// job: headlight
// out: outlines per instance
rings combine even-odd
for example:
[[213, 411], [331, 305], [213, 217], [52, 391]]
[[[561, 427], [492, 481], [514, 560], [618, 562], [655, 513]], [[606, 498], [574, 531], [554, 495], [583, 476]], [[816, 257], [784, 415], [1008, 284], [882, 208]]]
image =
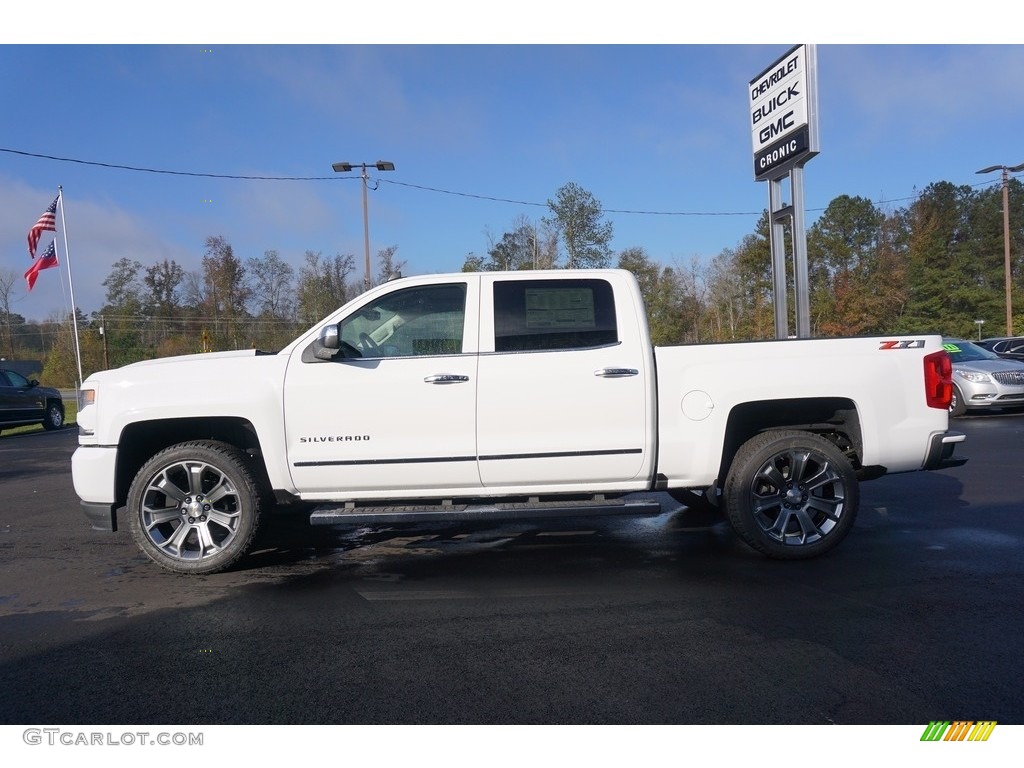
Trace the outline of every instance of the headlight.
[[954, 373], [968, 381], [976, 383], [988, 382], [992, 382], [990, 375], [985, 373], [959, 369], [954, 368]]
[[81, 410], [87, 406], [95, 404], [96, 400], [96, 390], [92, 389], [80, 389], [78, 395], [78, 409]]
[[92, 444], [95, 433], [97, 415], [95, 406], [97, 402], [97, 390], [93, 388], [83, 388], [78, 391], [78, 411], [76, 419], [79, 429], [80, 444]]

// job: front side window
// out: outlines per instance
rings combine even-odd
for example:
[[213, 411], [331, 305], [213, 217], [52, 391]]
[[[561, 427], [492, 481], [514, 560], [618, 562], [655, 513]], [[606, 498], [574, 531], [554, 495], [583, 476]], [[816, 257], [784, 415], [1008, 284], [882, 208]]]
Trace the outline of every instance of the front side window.
[[[7, 371], [6, 374], [10, 386], [18, 388], [29, 388], [29, 381], [22, 375], [14, 371]], [[0, 377], [0, 384], [6, 383]]]
[[340, 328], [340, 337], [347, 350], [355, 350], [365, 358], [458, 354], [462, 352], [465, 318], [466, 284], [460, 283], [416, 287], [396, 291], [379, 298], [342, 321]]
[[527, 280], [499, 281], [494, 284], [495, 332], [495, 352], [541, 351], [589, 348], [617, 343], [618, 339], [613, 292], [609, 282], [596, 279], [568, 279], [564, 280]]

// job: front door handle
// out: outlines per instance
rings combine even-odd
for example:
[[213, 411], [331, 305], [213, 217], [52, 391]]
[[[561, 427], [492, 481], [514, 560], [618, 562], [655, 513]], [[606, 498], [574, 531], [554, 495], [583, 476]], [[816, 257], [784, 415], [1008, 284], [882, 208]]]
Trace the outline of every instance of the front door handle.
[[424, 383], [439, 384], [461, 383], [469, 381], [469, 376], [456, 374], [435, 374], [424, 378]]
[[627, 368], [614, 368], [610, 367], [595, 370], [593, 375], [606, 378], [618, 378], [625, 377], [636, 376], [640, 373], [637, 369]]

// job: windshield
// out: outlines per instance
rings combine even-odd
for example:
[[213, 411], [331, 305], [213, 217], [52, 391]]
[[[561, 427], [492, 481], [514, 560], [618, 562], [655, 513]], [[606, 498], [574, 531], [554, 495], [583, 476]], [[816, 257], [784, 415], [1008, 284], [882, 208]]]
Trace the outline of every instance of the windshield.
[[1000, 359], [998, 355], [975, 344], [967, 341], [954, 339], [948, 339], [944, 341], [943, 347], [950, 355], [951, 360], [954, 364], [973, 361]]

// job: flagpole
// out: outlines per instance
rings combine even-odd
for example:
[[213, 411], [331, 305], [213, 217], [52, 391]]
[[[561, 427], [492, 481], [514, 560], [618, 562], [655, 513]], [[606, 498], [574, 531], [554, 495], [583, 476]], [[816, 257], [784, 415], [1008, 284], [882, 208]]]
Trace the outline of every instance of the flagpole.
[[58, 196], [61, 215], [61, 226], [64, 238], [65, 256], [68, 274], [71, 300], [74, 337], [74, 346], [77, 366], [78, 378], [78, 383], [76, 389], [80, 389], [84, 379], [83, 379], [77, 322], [77, 306], [75, 302], [70, 255], [65, 221], [62, 188], [61, 184], [58, 187]]

